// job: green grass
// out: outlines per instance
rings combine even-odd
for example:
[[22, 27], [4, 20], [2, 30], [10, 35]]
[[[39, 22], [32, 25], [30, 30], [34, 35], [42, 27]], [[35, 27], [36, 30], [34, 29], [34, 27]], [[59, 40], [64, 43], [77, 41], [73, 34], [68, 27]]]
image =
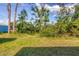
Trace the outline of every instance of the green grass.
[[[77, 47], [77, 51], [76, 48], [74, 50], [76, 50], [74, 52], [76, 53], [77, 52], [78, 54], [79, 47], [78, 49], [79, 45], [79, 38], [75, 37], [53, 37], [55, 38], [51, 37], [46, 38], [48, 37], [40, 37], [38, 34], [34, 35], [21, 34], [17, 33], [19, 34], [10, 34], [4, 33], [6, 34], [0, 34], [0, 56], [7, 56], [18, 55], [16, 54], [20, 55], [18, 54], [19, 52], [21, 56], [22, 55], [33, 55], [31, 54], [26, 54], [27, 51], [28, 53], [29, 53], [33, 52], [31, 50], [33, 49], [31, 47], [36, 48], [38, 48], [38, 46], [41, 50], [41, 47], [45, 49], [44, 50], [46, 49], [43, 47], [47, 47], [52, 49], [52, 51], [56, 50], [54, 48], [58, 49], [58, 51], [61, 51], [59, 50], [64, 51], [66, 50], [62, 50], [62, 48], [60, 50], [60, 47], [73, 47]], [[69, 51], [73, 52], [72, 50], [74, 49], [71, 48], [68, 48], [70, 49], [66, 51]], [[50, 56], [50, 53], [44, 52], [43, 56], [44, 54], [48, 55], [49, 54]], [[20, 53], [20, 52], [25, 47], [24, 51]], [[49, 52], [51, 50], [49, 49], [45, 50]], [[30, 47], [31, 48], [30, 50], [29, 49], [26, 48]], [[39, 49], [36, 50], [39, 52]], [[63, 48], [63, 49], [67, 49], [65, 48]], [[58, 47], [59, 47], [59, 48], [55, 48]], [[39, 55], [41, 54], [36, 54]], [[28, 51], [28, 50], [30, 51], [29, 52]], [[61, 52], [57, 52], [59, 53]], [[64, 53], [66, 52], [62, 52]], [[42, 55], [42, 52], [41, 53]]]

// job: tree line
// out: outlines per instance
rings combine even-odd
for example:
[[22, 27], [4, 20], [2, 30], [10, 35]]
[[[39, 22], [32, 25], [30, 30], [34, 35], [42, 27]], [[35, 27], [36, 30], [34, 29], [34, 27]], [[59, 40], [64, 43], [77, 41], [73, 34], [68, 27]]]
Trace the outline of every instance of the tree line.
[[[24, 33], [39, 33], [43, 36], [59, 36], [63, 35], [74, 36], [79, 36], [79, 4], [76, 4], [72, 9], [72, 10], [69, 8], [64, 6], [63, 4], [59, 5], [60, 7], [60, 9], [57, 15], [57, 17], [55, 21], [57, 22], [54, 22], [50, 23], [49, 17], [50, 13], [49, 9], [48, 9], [43, 6], [42, 5], [41, 10], [40, 8], [36, 6], [32, 6], [31, 11], [32, 11], [32, 15], [36, 18], [31, 18], [29, 23], [28, 21], [27, 23], [26, 19], [29, 17], [27, 17], [28, 15], [26, 10], [24, 9], [22, 10], [18, 16], [18, 20], [16, 20], [16, 18], [17, 14], [16, 16], [18, 9], [17, 11], [18, 5], [18, 3], [16, 3], [14, 11], [14, 21], [12, 23], [10, 22], [11, 18], [11, 4], [9, 3], [7, 4], [8, 16], [8, 33], [10, 33], [11, 29], [11, 27], [13, 32]], [[73, 9], [74, 11], [75, 12], [72, 11]]]

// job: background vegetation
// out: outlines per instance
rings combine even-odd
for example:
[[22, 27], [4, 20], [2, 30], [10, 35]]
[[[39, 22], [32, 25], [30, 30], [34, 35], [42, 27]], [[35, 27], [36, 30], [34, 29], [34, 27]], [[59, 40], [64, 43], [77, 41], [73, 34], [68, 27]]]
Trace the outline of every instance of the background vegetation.
[[[49, 18], [49, 14], [50, 14], [48, 9], [47, 9], [44, 7], [38, 8], [40, 7], [34, 6], [32, 6], [31, 12], [32, 10], [32, 15], [35, 16], [35, 19], [32, 18], [29, 23], [28, 21], [27, 23], [28, 17], [28, 15], [26, 10], [24, 9], [22, 10], [18, 16], [18, 19], [15, 23], [15, 21], [11, 23], [12, 24], [8, 26], [9, 29], [9, 26], [13, 27], [12, 23], [13, 24], [16, 23], [16, 25], [14, 25], [14, 28], [17, 28], [12, 30], [15, 32], [22, 33], [26, 33], [31, 34], [38, 33], [42, 36], [46, 36], [48, 37], [52, 36], [50, 37], [61, 36], [79, 36], [79, 4], [76, 4], [72, 9], [74, 8], [75, 11], [73, 13], [70, 8], [66, 7], [62, 4], [58, 6], [60, 6], [60, 11], [58, 13], [56, 20], [56, 22], [50, 23]], [[15, 16], [17, 12], [16, 11], [17, 7], [18, 9], [17, 5], [19, 4], [16, 4], [15, 14]], [[8, 11], [8, 13], [9, 15], [10, 11]], [[10, 19], [10, 15], [7, 16], [9, 16], [9, 20]], [[34, 22], [31, 21], [34, 20]], [[10, 7], [10, 4], [9, 5]], [[16, 17], [15, 18], [16, 20]]]

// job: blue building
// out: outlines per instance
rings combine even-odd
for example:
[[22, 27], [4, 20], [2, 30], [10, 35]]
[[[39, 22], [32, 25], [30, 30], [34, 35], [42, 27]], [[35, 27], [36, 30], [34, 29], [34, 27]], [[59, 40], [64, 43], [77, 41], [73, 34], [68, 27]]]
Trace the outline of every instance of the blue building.
[[0, 32], [8, 32], [8, 26], [6, 25], [0, 25]]

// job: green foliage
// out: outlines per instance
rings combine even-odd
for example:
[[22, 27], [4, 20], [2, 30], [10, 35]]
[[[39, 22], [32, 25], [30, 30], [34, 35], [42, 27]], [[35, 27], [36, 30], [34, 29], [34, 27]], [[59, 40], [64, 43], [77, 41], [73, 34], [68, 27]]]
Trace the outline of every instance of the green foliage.
[[[52, 37], [62, 36], [65, 35], [65, 32], [67, 36], [67, 34], [69, 35], [78, 36], [79, 34], [79, 20], [78, 15], [79, 17], [78, 13], [79, 15], [79, 5], [77, 5], [73, 8], [75, 8], [75, 12], [73, 13], [70, 12], [72, 11], [68, 8], [63, 6], [60, 7], [60, 11], [59, 11], [57, 16], [58, 16], [56, 20], [56, 23], [50, 24], [49, 21], [49, 10], [43, 7], [39, 8], [40, 7], [34, 6], [32, 8], [32, 13], [33, 11], [32, 15], [36, 17], [34, 18], [32, 18], [30, 22], [27, 22], [26, 20], [28, 15], [27, 14], [26, 10], [23, 9], [19, 15], [18, 19], [19, 17], [19, 20], [17, 22], [17, 32], [24, 33], [40, 33], [41, 36]], [[32, 21], [32, 20], [34, 20], [33, 24]], [[69, 34], [67, 33], [71, 33]]]
[[35, 29], [34, 25], [30, 22], [26, 22], [26, 18], [27, 14], [26, 10], [22, 10], [20, 14], [19, 15], [19, 20], [17, 22], [17, 32], [22, 33], [26, 33], [31, 34], [29, 33], [34, 33]]
[[56, 37], [57, 35], [57, 34], [56, 30], [54, 26], [50, 24], [51, 25], [48, 25], [45, 29], [44, 27], [40, 34], [40, 36], [51, 37]]
[[21, 33], [26, 33], [31, 34], [29, 33], [34, 33], [35, 29], [35, 28], [32, 24], [27, 22], [28, 23], [24, 22], [26, 23], [23, 23], [23, 27], [20, 22], [17, 26], [18, 29], [16, 30]]
[[17, 22], [17, 31], [23, 33], [25, 32], [26, 28], [26, 20], [25, 22], [27, 14], [26, 10], [23, 9], [19, 15], [18, 19], [19, 17], [19, 20]]
[[56, 31], [60, 34], [66, 32], [67, 32], [67, 24], [62, 21], [58, 21], [55, 25], [57, 30]]
[[33, 7], [32, 8], [33, 13], [32, 13], [35, 17], [36, 18], [35, 21], [35, 26], [37, 30], [35, 31], [40, 32], [41, 32], [44, 26], [46, 27], [47, 22], [49, 22], [49, 10], [45, 9], [47, 8], [41, 7], [41, 9], [38, 8], [40, 7], [35, 6]]
[[10, 23], [11, 29], [12, 31], [13, 28], [13, 22]]
[[74, 9], [75, 7], [75, 13], [73, 15], [73, 20], [78, 19], [79, 17], [79, 4], [75, 5]]
[[79, 35], [79, 19], [75, 20], [74, 20], [71, 25], [72, 25], [71, 30], [74, 36], [75, 35]]

